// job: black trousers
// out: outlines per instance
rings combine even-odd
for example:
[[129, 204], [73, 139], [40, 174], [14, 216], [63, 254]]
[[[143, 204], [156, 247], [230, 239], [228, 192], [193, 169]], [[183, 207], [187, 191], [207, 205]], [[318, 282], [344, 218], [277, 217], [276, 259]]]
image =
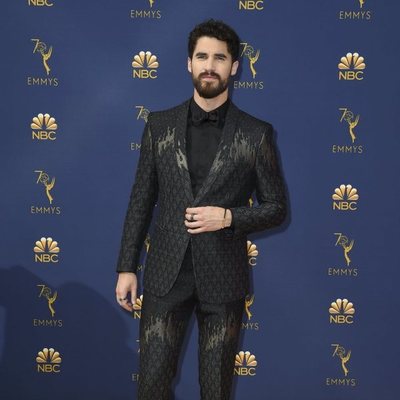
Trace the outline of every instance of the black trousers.
[[172, 400], [171, 385], [176, 373], [179, 356], [187, 326], [194, 310], [196, 314], [199, 332], [198, 354], [200, 391], [202, 400], [229, 400], [231, 391], [235, 358], [237, 348], [244, 305], [244, 298], [237, 301], [225, 304], [212, 304], [199, 300], [197, 294], [193, 269], [191, 250], [189, 245], [180, 271], [174, 286], [168, 294], [162, 297], [157, 297], [144, 290], [140, 326], [140, 366], [138, 392], [138, 400]]

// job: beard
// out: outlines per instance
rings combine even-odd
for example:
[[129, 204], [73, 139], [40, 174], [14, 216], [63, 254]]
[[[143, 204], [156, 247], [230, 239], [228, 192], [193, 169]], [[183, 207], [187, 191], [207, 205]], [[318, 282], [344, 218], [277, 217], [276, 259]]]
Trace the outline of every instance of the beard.
[[[193, 84], [200, 97], [207, 99], [215, 98], [226, 90], [228, 86], [229, 82], [229, 78], [222, 80], [220, 76], [213, 72], [208, 73], [204, 72], [195, 77], [192, 72], [192, 78]], [[202, 81], [201, 78], [206, 76], [212, 76], [218, 79], [215, 81], [209, 82], [205, 81]]]

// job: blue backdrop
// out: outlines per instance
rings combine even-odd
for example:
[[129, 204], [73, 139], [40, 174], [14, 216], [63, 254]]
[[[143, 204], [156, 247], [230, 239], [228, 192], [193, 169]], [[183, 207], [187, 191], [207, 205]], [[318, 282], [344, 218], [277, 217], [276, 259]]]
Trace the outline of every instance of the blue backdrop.
[[[0, 398], [7, 400], [87, 399], [120, 400], [136, 398], [140, 304], [132, 317], [115, 303], [116, 263], [125, 212], [139, 154], [139, 145], [147, 111], [169, 108], [190, 97], [193, 89], [186, 67], [186, 37], [195, 24], [211, 17], [225, 20], [236, 29], [242, 40], [241, 68], [231, 87], [232, 100], [242, 109], [274, 124], [290, 201], [290, 214], [284, 226], [266, 234], [249, 236], [249, 263], [253, 284], [244, 318], [235, 371], [235, 399], [274, 400], [393, 400], [399, 398], [398, 293], [396, 281], [400, 278], [396, 248], [398, 240], [399, 102], [398, 46], [400, 5], [397, 1], [353, 0], [253, 1], [221, 0], [185, 1], [145, 0], [92, 1], [23, 0], [1, 3], [2, 60], [1, 65], [2, 122], [1, 173], [0, 346]], [[192, 320], [175, 388], [177, 399], [198, 399], [197, 374], [197, 330]], [[150, 51], [159, 64], [144, 59], [133, 66], [134, 56]]]

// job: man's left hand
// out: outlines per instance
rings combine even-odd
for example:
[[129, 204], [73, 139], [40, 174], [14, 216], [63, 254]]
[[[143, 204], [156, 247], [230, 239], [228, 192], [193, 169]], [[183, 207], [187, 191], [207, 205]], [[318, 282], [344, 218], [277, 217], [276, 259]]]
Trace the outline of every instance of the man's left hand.
[[232, 218], [231, 213], [229, 209], [226, 210], [225, 219], [224, 221], [224, 215], [225, 209], [220, 207], [208, 206], [202, 207], [187, 208], [185, 216], [186, 220], [184, 222], [187, 228], [189, 233], [194, 234], [210, 231], [216, 231], [222, 229], [231, 225]]

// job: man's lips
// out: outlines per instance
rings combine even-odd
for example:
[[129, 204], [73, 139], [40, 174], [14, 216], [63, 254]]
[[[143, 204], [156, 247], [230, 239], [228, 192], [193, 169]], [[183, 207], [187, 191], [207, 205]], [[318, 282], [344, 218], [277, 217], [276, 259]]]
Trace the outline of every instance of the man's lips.
[[206, 80], [217, 80], [219, 79], [218, 76], [214, 75], [203, 75], [199, 78]]
[[204, 75], [199, 79], [202, 79], [204, 81], [217, 81], [218, 79], [219, 78], [214, 75]]

